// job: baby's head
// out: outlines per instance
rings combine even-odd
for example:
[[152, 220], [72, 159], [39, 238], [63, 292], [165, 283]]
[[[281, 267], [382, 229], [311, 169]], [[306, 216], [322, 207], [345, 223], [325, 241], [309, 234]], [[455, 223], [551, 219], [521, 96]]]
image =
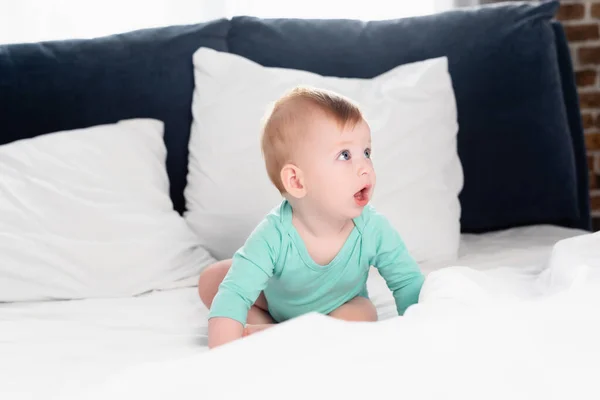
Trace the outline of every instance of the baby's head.
[[344, 218], [354, 218], [358, 216], [371, 197], [374, 189], [376, 178], [370, 157], [371, 149], [371, 136], [369, 127], [360, 110], [353, 102], [342, 96], [332, 92], [315, 88], [297, 87], [276, 101], [265, 120], [261, 144], [267, 171], [272, 182], [285, 197], [296, 207], [309, 207], [315, 212], [332, 214]]

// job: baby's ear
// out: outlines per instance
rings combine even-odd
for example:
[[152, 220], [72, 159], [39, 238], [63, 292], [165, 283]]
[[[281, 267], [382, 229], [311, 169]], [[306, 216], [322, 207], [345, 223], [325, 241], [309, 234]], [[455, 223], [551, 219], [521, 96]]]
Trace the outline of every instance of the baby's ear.
[[280, 174], [281, 180], [286, 192], [287, 193], [296, 198], [301, 198], [305, 196], [306, 192], [304, 181], [303, 173], [301, 169], [295, 165], [291, 164], [286, 164], [282, 169]]

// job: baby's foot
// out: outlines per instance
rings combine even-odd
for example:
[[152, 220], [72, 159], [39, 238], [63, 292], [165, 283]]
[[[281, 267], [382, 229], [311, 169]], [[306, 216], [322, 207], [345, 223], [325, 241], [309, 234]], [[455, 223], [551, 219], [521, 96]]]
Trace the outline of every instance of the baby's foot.
[[271, 327], [275, 325], [273, 324], [248, 324], [244, 329], [243, 336], [248, 336], [255, 333]]

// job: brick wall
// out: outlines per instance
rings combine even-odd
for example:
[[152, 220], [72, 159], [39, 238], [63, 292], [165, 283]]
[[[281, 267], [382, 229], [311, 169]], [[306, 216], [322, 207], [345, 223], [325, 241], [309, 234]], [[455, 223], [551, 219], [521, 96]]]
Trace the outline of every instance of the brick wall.
[[556, 18], [563, 23], [570, 45], [575, 71], [575, 76], [578, 87], [582, 117], [585, 133], [585, 139], [588, 154], [587, 158], [590, 175], [590, 195], [594, 216], [600, 219], [600, 0], [563, 0]]

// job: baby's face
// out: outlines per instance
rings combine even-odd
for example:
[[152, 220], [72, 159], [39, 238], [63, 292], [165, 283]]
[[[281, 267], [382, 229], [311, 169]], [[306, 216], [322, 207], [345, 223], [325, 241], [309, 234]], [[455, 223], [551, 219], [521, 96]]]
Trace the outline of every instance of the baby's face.
[[311, 122], [311, 131], [306, 144], [300, 149], [305, 183], [307, 192], [306, 197], [313, 205], [325, 212], [345, 218], [355, 218], [360, 215], [372, 196], [376, 181], [375, 173], [371, 159], [371, 136], [369, 126], [363, 120], [353, 127], [349, 126], [342, 129], [334, 119], [323, 116], [319, 116]]

